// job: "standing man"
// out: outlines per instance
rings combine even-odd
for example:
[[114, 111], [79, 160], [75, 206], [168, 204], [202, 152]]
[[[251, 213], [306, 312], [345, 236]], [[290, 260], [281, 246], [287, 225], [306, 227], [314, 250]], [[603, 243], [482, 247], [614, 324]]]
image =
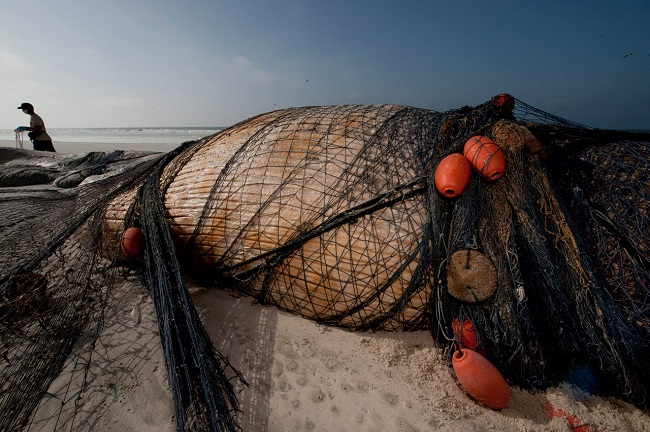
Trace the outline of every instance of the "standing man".
[[39, 115], [34, 112], [34, 107], [29, 103], [23, 103], [17, 108], [20, 109], [26, 114], [30, 115], [31, 118], [29, 127], [20, 126], [17, 130], [24, 130], [31, 131], [28, 133], [29, 139], [33, 141], [33, 146], [34, 150], [55, 152], [51, 137], [47, 134], [43, 119]]

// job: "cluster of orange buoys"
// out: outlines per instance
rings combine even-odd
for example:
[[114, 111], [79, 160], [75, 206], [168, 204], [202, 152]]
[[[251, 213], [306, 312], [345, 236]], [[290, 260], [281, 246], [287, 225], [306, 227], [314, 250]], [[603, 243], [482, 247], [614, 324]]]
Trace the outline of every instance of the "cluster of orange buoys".
[[463, 155], [456, 153], [451, 154], [443, 158], [436, 169], [434, 178], [436, 187], [441, 194], [448, 198], [454, 198], [460, 195], [469, 184], [472, 166], [486, 180], [495, 180], [501, 177], [505, 171], [505, 158], [500, 148], [490, 138], [483, 136], [475, 136], [466, 141], [463, 151]]
[[[508, 386], [500, 372], [485, 356], [485, 351], [478, 346], [476, 332], [471, 322], [467, 319], [462, 323], [456, 318], [452, 324], [457, 344], [456, 349], [452, 357], [452, 366], [461, 385], [470, 396], [487, 407], [498, 410], [504, 408], [509, 404], [510, 398]], [[492, 181], [498, 179], [504, 174], [506, 165], [503, 152], [490, 138], [483, 136], [473, 136], [465, 143], [462, 155], [458, 153], [451, 154], [442, 159], [436, 170], [434, 179], [437, 190], [444, 196], [448, 198], [455, 198], [462, 194], [468, 185], [470, 180], [472, 168], [487, 180]]]

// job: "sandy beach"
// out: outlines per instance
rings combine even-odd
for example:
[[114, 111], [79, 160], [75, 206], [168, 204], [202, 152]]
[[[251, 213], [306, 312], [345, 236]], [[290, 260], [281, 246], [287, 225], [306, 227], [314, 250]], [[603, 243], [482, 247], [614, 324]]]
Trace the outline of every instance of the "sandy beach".
[[[650, 431], [650, 420], [646, 414], [625, 402], [584, 395], [566, 385], [535, 394], [511, 387], [511, 404], [503, 411], [494, 411], [471, 400], [457, 384], [442, 355], [442, 347], [436, 345], [428, 333], [356, 333], [317, 325], [308, 320], [257, 304], [247, 297], [238, 297], [219, 290], [193, 289], [193, 299], [213, 343], [247, 379], [249, 387], [239, 385], [240, 425], [244, 431], [491, 431]], [[67, 386], [74, 374], [74, 365], [70, 364], [49, 391], [60, 398], [46, 397], [30, 431], [66, 430], [121, 431], [174, 431], [172, 407], [152, 304], [143, 287], [133, 278], [122, 284], [116, 292], [105, 330], [96, 346], [87, 390], [76, 399], [77, 388]], [[77, 418], [59, 422], [55, 430], [53, 414], [61, 408], [62, 401], [66, 402], [63, 419], [76, 410]], [[584, 427], [571, 429], [569, 419], [580, 422]], [[544, 408], [554, 407], [555, 415], [549, 419]], [[77, 375], [72, 382], [78, 385], [81, 379]]]
[[[568, 385], [532, 393], [511, 386], [509, 407], [496, 412], [473, 401], [458, 384], [446, 355], [448, 347], [437, 344], [428, 332], [399, 333], [373, 332], [354, 332], [323, 326], [273, 307], [256, 304], [252, 298], [214, 289], [201, 288], [190, 283], [192, 298], [213, 344], [247, 380], [248, 386], [237, 383], [237, 395], [241, 410], [238, 421], [243, 431], [260, 432], [304, 431], [581, 431], [650, 431], [650, 418], [647, 413], [621, 400], [610, 400], [587, 394]], [[52, 384], [38, 409], [28, 431], [174, 431], [173, 410], [152, 302], [138, 278], [132, 274], [116, 284], [107, 312], [105, 325], [96, 345], [80, 340], [62, 373]], [[172, 148], [86, 143], [55, 143], [59, 153], [118, 150], [168, 151]], [[91, 366], [85, 377], [78, 363], [78, 358], [87, 359]], [[13, 142], [0, 140], [0, 146], [15, 147]]]

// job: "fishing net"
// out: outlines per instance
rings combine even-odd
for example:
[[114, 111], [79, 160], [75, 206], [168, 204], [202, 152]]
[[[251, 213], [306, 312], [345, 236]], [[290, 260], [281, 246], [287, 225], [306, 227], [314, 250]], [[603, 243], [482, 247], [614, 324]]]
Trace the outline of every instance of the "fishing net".
[[[182, 152], [184, 146], [162, 157], [141, 157], [118, 170], [123, 172], [74, 188], [30, 191], [10, 189], [0, 199], [3, 247], [0, 260], [2, 305], [0, 327], [2, 358], [0, 365], [0, 431], [15, 431], [30, 425], [34, 411], [48, 393], [49, 386], [61, 371], [69, 356], [73, 356], [71, 377], [82, 377], [84, 384], [60, 398], [59, 417], [64, 411], [75, 410], [85, 390], [96, 342], [104, 325], [104, 320], [116, 281], [125, 277], [124, 264], [143, 270], [142, 277], [155, 304], [162, 346], [165, 354], [168, 380], [174, 397], [175, 419], [178, 430], [236, 430], [235, 416], [236, 402], [231, 378], [239, 376], [226, 359], [214, 350], [191, 302], [175, 259], [163, 213], [160, 209], [158, 167]], [[139, 210], [143, 217], [143, 229], [149, 240], [142, 261], [125, 262], [118, 239], [107, 237], [101, 227], [110, 201], [124, 192], [134, 195], [139, 192]], [[73, 173], [83, 173], [84, 178], [104, 171], [109, 163], [132, 158], [117, 152], [106, 157], [89, 155]], [[80, 426], [73, 422], [65, 425], [68, 431]], [[55, 422], [54, 431], [64, 427]], [[80, 343], [89, 346], [81, 350]]]
[[58, 374], [76, 342], [82, 339], [94, 340], [103, 318], [103, 311], [116, 275], [115, 269], [110, 260], [119, 251], [113, 251], [103, 258], [100, 252], [104, 246], [98, 233], [102, 204], [148, 170], [148, 164], [142, 164], [128, 175], [80, 188], [61, 190], [9, 190], [3, 193], [0, 202], [1, 227], [3, 248], [0, 254], [1, 286], [0, 332], [2, 357], [0, 365], [0, 431], [18, 430], [28, 422], [31, 415], [48, 389], [50, 383]]
[[[649, 135], [595, 130], [540, 111], [505, 94], [477, 107], [439, 112], [393, 105], [290, 108], [260, 115], [116, 176], [66, 191], [21, 195], [4, 194], [0, 202], [4, 250], [0, 258], [2, 305], [1, 430], [18, 429], [29, 422], [31, 414], [78, 339], [95, 340], [115, 280], [128, 265], [141, 273], [156, 310], [178, 430], [235, 430], [238, 405], [230, 379], [242, 378], [211, 345], [185, 286], [183, 274], [191, 275], [203, 285], [232, 290], [324, 324], [356, 330], [429, 330], [441, 344], [456, 343], [451, 321], [469, 319], [476, 330], [481, 348], [512, 384], [528, 389], [544, 388], [575, 376], [574, 369], [585, 371], [590, 383], [573, 382], [594, 393], [623, 397], [641, 406], [647, 397], [649, 268], [648, 263]], [[464, 193], [452, 200], [437, 193], [433, 173], [444, 156], [462, 151], [465, 141], [477, 135], [489, 136], [502, 148], [508, 166], [502, 178], [490, 182], [474, 172]], [[120, 237], [126, 228], [139, 226], [147, 242], [141, 261], [127, 260], [120, 251]], [[455, 295], [465, 285], [471, 289], [466, 297]], [[57, 222], [41, 227], [44, 217]]]

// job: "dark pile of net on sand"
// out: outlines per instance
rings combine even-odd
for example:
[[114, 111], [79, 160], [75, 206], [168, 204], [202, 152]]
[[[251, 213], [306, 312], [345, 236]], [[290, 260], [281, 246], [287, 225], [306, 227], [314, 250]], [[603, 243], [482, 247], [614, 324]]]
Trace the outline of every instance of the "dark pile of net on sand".
[[[104, 324], [104, 311], [126, 266], [138, 270], [155, 306], [178, 430], [236, 430], [239, 408], [232, 380], [246, 381], [212, 346], [186, 288], [184, 274], [193, 274], [202, 284], [236, 290], [321, 323], [357, 330], [427, 330], [446, 347], [455, 342], [451, 321], [469, 319], [477, 331], [479, 343], [510, 384], [534, 391], [568, 381], [590, 393], [621, 398], [646, 408], [650, 361], [649, 306], [650, 270], [649, 259], [650, 135], [592, 129], [546, 113], [503, 94], [480, 106], [443, 112], [397, 106], [353, 106], [292, 108], [242, 122], [231, 129], [258, 124], [215, 178], [195, 231], [181, 249], [171, 234], [164, 195], [178, 174], [195, 153], [230, 134], [229, 129], [138, 164], [131, 169], [65, 190], [14, 190], [0, 194], [0, 354], [0, 430], [20, 430], [32, 422], [33, 413], [71, 355], [83, 370], [92, 360], [77, 353], [79, 341], [92, 348]], [[233, 240], [211, 267], [198, 273], [186, 261], [192, 247], [200, 246], [199, 233], [215, 215], [217, 196], [237, 197], [236, 179], [256, 178], [265, 167], [253, 164], [271, 151], [292, 167], [240, 227], [242, 232], [253, 223], [271, 230], [282, 217], [269, 215], [269, 209], [282, 210], [283, 191], [293, 194], [336, 165], [337, 180], [321, 191], [323, 198], [291, 210], [312, 216], [271, 249], [248, 250], [240, 261]], [[468, 188], [456, 199], [445, 198], [435, 189], [433, 173], [445, 155], [461, 152], [468, 138], [478, 135], [505, 137], [506, 172], [498, 181], [488, 181], [473, 172]], [[448, 258], [456, 251], [478, 251], [489, 257], [496, 271], [497, 292], [482, 301], [460, 301], [448, 292]], [[138, 223], [146, 240], [142, 260], [125, 260], [117, 241], [108, 241], [102, 225], [113, 199], [126, 192], [134, 196], [123, 221], [124, 228]], [[363, 294], [336, 293], [309, 310], [309, 293], [325, 289], [327, 274], [307, 287], [295, 275], [296, 261], [307, 272], [340, 270], [337, 277]], [[288, 149], [273, 148], [279, 135], [286, 141], [307, 131], [311, 136], [307, 155], [300, 160]], [[364, 141], [354, 157], [343, 157], [331, 149], [347, 139]], [[381, 255], [351, 257], [339, 240], [343, 237]], [[374, 227], [398, 222], [399, 226], [378, 234]], [[354, 114], [357, 126], [337, 128]], [[100, 172], [105, 160], [93, 160], [93, 173]], [[341, 262], [332, 262], [332, 249], [340, 249]], [[366, 264], [361, 272], [355, 260]]]

